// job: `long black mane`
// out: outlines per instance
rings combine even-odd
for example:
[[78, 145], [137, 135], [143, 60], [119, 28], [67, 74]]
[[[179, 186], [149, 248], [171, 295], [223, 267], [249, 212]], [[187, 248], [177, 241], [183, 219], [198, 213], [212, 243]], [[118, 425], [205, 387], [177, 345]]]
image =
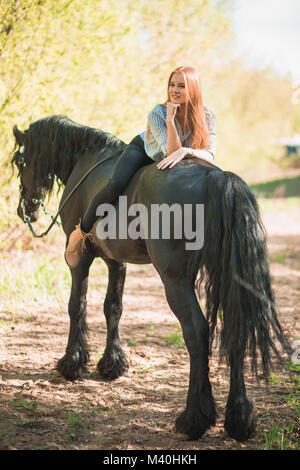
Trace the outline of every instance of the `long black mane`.
[[[34, 161], [34, 172], [36, 180], [38, 186], [46, 188], [51, 194], [56, 176], [59, 171], [59, 178], [58, 182], [59, 186], [65, 183], [79, 158], [87, 151], [99, 151], [104, 148], [108, 150], [123, 150], [125, 146], [124, 142], [116, 137], [108, 133], [98, 129], [76, 123], [64, 115], [53, 115], [33, 122], [25, 132], [24, 153], [25, 162], [29, 163], [27, 159]], [[16, 163], [20, 157], [20, 148], [13, 155], [11, 163]]]

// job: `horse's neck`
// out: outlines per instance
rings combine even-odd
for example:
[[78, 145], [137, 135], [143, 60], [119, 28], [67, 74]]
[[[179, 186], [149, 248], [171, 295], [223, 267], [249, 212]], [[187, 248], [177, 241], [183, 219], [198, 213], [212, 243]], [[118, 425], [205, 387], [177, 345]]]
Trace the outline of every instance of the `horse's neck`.
[[71, 173], [71, 172], [68, 174], [64, 173], [61, 168], [55, 168], [55, 169], [54, 173], [56, 178], [65, 186], [68, 179]]
[[71, 176], [75, 174], [78, 175], [84, 174], [98, 159], [100, 157], [98, 156], [99, 152], [92, 152], [88, 149], [84, 152], [77, 158], [73, 158], [68, 156], [69, 160], [69, 166], [61, 158], [61, 161], [57, 160], [57, 162], [54, 168], [56, 177], [62, 182], [64, 186], [75, 178], [74, 182], [76, 182], [79, 176]]
[[[54, 167], [54, 171], [55, 175], [62, 183], [65, 186], [78, 161], [74, 158], [70, 158], [69, 156], [64, 156], [62, 157], [57, 159], [55, 164]], [[65, 164], [67, 163], [63, 161], [64, 157], [69, 159], [69, 164]]]
[[115, 154], [121, 153], [127, 145], [116, 137], [114, 141], [107, 142], [107, 135], [103, 133], [102, 143], [99, 139], [99, 143], [96, 147], [95, 144], [90, 147], [85, 147], [75, 155], [56, 155], [56, 162], [54, 166], [55, 176], [65, 185], [74, 171], [81, 173], [86, 171], [96, 163], [100, 158], [102, 159], [104, 149], [108, 152]]

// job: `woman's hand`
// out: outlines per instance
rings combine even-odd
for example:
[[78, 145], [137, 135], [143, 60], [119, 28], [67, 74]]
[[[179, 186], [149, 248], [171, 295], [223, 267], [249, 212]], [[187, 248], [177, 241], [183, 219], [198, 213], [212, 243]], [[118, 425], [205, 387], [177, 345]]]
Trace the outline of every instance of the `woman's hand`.
[[169, 122], [173, 122], [177, 111], [180, 106], [180, 104], [173, 103], [171, 102], [167, 102], [167, 113], [166, 120]]
[[181, 147], [162, 160], [157, 164], [157, 168], [160, 169], [164, 169], [168, 167], [172, 168], [175, 165], [180, 161], [187, 155], [191, 153], [189, 148]]

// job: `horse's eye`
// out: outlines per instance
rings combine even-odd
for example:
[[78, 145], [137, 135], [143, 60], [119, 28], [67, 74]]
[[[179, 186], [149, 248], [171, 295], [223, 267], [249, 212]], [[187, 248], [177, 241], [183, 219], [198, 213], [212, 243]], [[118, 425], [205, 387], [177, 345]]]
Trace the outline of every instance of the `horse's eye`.
[[26, 168], [26, 164], [25, 160], [23, 156], [22, 156], [18, 158], [17, 162], [17, 166], [20, 168]]

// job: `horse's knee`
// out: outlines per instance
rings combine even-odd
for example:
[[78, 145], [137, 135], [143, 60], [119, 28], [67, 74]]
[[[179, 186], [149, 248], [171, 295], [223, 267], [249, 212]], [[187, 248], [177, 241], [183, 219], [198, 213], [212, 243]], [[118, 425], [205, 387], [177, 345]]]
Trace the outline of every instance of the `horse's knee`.
[[168, 302], [170, 307], [176, 316], [182, 315], [184, 311], [190, 308], [191, 305], [194, 301], [194, 296], [195, 296], [193, 288], [190, 283], [183, 280], [184, 281], [173, 283], [174, 282], [165, 281], [164, 284], [166, 296]]
[[208, 323], [202, 312], [195, 294], [193, 287], [189, 282], [182, 282], [178, 284], [165, 284], [166, 296], [171, 309], [178, 319], [181, 325], [185, 342], [188, 348], [195, 351], [199, 350], [199, 342], [206, 344], [208, 339], [209, 331]]
[[191, 321], [185, 324], [182, 324], [183, 334], [185, 342], [190, 354], [194, 357], [198, 356], [198, 355], [203, 353], [205, 351], [208, 355], [208, 338], [209, 330], [207, 320], [199, 318], [196, 322]]

